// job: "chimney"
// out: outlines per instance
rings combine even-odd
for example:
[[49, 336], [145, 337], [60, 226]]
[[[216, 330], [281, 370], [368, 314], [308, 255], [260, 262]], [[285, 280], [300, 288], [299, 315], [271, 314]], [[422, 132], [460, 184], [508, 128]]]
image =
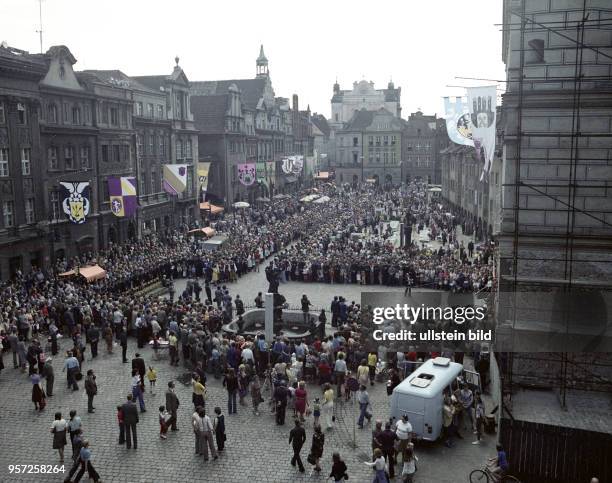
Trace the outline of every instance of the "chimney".
[[292, 107], [294, 111], [299, 112], [298, 101], [298, 96], [297, 94], [293, 94], [292, 99]]

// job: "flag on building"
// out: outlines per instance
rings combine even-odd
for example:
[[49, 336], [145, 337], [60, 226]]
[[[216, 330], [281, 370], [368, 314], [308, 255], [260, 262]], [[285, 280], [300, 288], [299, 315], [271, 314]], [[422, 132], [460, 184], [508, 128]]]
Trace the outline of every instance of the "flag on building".
[[256, 165], [256, 178], [258, 183], [264, 184], [267, 188], [268, 184], [266, 169], [266, 163], [264, 162], [257, 162]]
[[462, 97], [456, 97], [454, 104], [449, 97], [444, 97], [444, 110], [448, 136], [454, 143], [462, 145], [474, 146], [472, 123], [468, 105]]
[[163, 189], [168, 193], [175, 196], [185, 191], [187, 184], [187, 165], [183, 164], [167, 164], [163, 166]]
[[136, 179], [133, 177], [109, 177], [108, 182], [109, 197], [111, 212], [118, 217], [131, 217], [136, 213], [137, 207], [137, 200]]
[[256, 177], [256, 163], [245, 163], [237, 165], [238, 171], [238, 177], [240, 181], [243, 185], [248, 186], [252, 185], [255, 181]]
[[477, 150], [477, 156], [484, 156], [484, 166], [481, 178], [482, 179], [485, 173], [488, 173], [495, 153], [496, 135], [496, 86], [485, 86], [468, 88], [468, 106], [470, 110], [472, 125], [474, 144]]
[[68, 217], [71, 222], [78, 224], [84, 223], [90, 211], [90, 182], [59, 182], [63, 189], [63, 198], [62, 207], [64, 212]]
[[205, 194], [207, 190], [209, 176], [210, 166], [211, 162], [202, 162], [198, 163], [197, 172], [198, 176], [199, 188], [202, 193]]

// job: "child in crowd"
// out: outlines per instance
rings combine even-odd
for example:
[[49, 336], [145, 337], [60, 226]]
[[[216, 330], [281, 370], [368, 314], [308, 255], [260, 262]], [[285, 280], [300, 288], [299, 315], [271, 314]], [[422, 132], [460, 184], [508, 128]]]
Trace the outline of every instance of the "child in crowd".
[[119, 436], [119, 443], [117, 444], [124, 444], [125, 442], [125, 430], [122, 406], [118, 405], [120, 406], [117, 406], [117, 418], [119, 426], [120, 433]]
[[159, 407], [159, 414], [160, 434], [160, 438], [167, 439], [167, 435], [166, 434], [168, 430], [168, 426], [167, 424], [171, 417], [171, 416], [163, 405]]
[[152, 395], [155, 387], [157, 377], [157, 373], [155, 369], [151, 366], [149, 366], [149, 370], [148, 370], [146, 375], [150, 383], [150, 391]]

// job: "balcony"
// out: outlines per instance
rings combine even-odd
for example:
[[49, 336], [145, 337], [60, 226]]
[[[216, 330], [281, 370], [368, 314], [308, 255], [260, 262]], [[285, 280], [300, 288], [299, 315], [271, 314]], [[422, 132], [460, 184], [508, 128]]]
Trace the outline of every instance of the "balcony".
[[140, 206], [149, 206], [169, 201], [168, 193], [163, 192], [157, 192], [159, 193], [154, 193], [142, 195], [138, 196]]

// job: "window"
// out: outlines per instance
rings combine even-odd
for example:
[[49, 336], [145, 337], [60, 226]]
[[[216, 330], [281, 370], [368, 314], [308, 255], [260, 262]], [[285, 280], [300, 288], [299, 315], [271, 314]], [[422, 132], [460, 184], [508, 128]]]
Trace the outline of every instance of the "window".
[[65, 103], [61, 106], [63, 106], [63, 121], [64, 123], [68, 123], [69, 119], [69, 107], [67, 103]]
[[81, 146], [80, 151], [80, 162], [81, 168], [87, 168], [90, 166], [89, 161], [89, 154], [90, 150], [89, 146]]
[[102, 161], [104, 162], [108, 162], [109, 160], [109, 149], [108, 145], [102, 145], [101, 148], [101, 153]]
[[374, 157], [372, 152], [369, 153], [369, 157], [368, 159], [370, 164], [372, 164], [374, 160]]
[[388, 144], [388, 136], [385, 135], [383, 138], [383, 142], [386, 147]]
[[51, 191], [50, 194], [50, 205], [52, 218], [55, 220], [59, 219], [61, 215], [60, 195], [59, 191]]
[[143, 136], [139, 134], [137, 136], [137, 154], [139, 158], [140, 159], [144, 153], [144, 145]]
[[121, 148], [121, 161], [124, 162], [124, 161], [129, 162], [130, 158], [130, 147], [127, 145], [122, 145]]
[[5, 113], [4, 104], [0, 102], [0, 124], [4, 124], [6, 121], [6, 117]]
[[118, 111], [117, 108], [111, 108], [110, 111], [111, 121], [111, 125], [118, 125], [119, 123]]
[[27, 224], [31, 224], [35, 222], [35, 218], [34, 213], [35, 202], [34, 198], [27, 198], [25, 201], [25, 220]]
[[54, 146], [50, 146], [47, 150], [47, 155], [48, 165], [50, 170], [57, 170], [59, 169], [58, 158], [58, 148]]
[[102, 123], [107, 124], [108, 124], [108, 108], [106, 104], [107, 103], [102, 103], [100, 108], [101, 112]]
[[149, 142], [148, 145], [148, 154], [154, 154], [155, 146], [155, 138], [153, 134], [150, 134], [148, 137]]
[[64, 149], [64, 153], [65, 169], [70, 170], [71, 170], [75, 169], [74, 156], [74, 148], [71, 146], [66, 146]]
[[178, 139], [176, 143], [176, 158], [178, 159], [182, 159], [183, 157], [183, 144], [182, 140]]
[[113, 162], [120, 162], [120, 147], [119, 145], [115, 145], [112, 147], [113, 151]]
[[76, 106], [72, 108], [72, 124], [76, 125], [80, 125], [81, 123], [81, 112], [79, 107]]
[[21, 155], [22, 175], [30, 175], [31, 173], [31, 149], [29, 148], [22, 148], [21, 153]]
[[0, 148], [0, 177], [8, 177], [9, 175], [9, 149], [7, 148]]
[[4, 227], [13, 227], [15, 222], [14, 217], [14, 205], [13, 201], [3, 201], [3, 215]]
[[358, 154], [357, 152], [353, 152], [353, 163], [356, 164], [358, 163]]
[[180, 93], [177, 93], [175, 97], [176, 107], [176, 119], [182, 119], [183, 117], [183, 109], [181, 95]]
[[164, 119], [164, 106], [162, 105], [158, 105], [158, 118], [163, 119]]
[[25, 106], [22, 102], [17, 104], [18, 122], [20, 124], [26, 124], [26, 111]]
[[383, 155], [383, 160], [384, 164], [388, 164], [388, 152], [384, 152]]
[[376, 136], [376, 146], [380, 146], [381, 144], [381, 138], [380, 136]]
[[136, 110], [136, 115], [138, 116], [142, 116], [143, 114], [143, 104], [142, 102], [138, 102], [135, 104]]
[[90, 107], [87, 103], [85, 106], [84, 104], [84, 120], [85, 124], [90, 124], [91, 122], [91, 114]]
[[157, 191], [156, 186], [157, 188], [156, 177], [156, 172], [154, 171], [151, 172], [150, 185], [151, 189], [150, 192], [152, 193], [156, 193]]
[[392, 136], [391, 137], [391, 145], [395, 145], [396, 143], [396, 136], [394, 135]]
[[54, 104], [49, 104], [47, 108], [47, 122], [50, 123], [57, 123], [57, 106]]
[[122, 106], [121, 109], [121, 119], [122, 125], [127, 127], [128, 123], [128, 110], [127, 106]]
[[152, 103], [148, 103], [150, 104], [147, 104], [147, 116], [150, 118], [154, 118], [154, 106]]
[[185, 144], [185, 157], [187, 158], [191, 158], [192, 156], [192, 140], [190, 139], [188, 139]]
[[353, 146], [358, 146], [358, 139], [357, 137], [353, 137]]
[[373, 136], [369, 136], [368, 141], [369, 146], [373, 146], [374, 143]]

